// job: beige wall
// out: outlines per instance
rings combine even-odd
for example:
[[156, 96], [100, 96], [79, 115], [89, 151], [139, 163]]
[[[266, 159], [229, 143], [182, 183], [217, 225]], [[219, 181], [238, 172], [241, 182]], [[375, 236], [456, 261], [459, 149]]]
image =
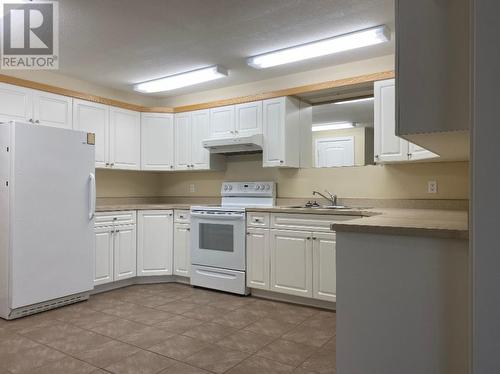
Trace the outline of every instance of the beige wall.
[[97, 196], [98, 198], [109, 197], [145, 197], [160, 196], [162, 189], [162, 176], [157, 173], [130, 171], [104, 170], [96, 169], [96, 184]]
[[[468, 199], [468, 162], [402, 164], [398, 165], [351, 167], [341, 168], [309, 169], [286, 169], [262, 168], [261, 155], [248, 155], [244, 156], [230, 156], [226, 172], [197, 172], [164, 174], [160, 175], [161, 183], [161, 196], [219, 196], [222, 181], [255, 180], [271, 180], [278, 183], [278, 197], [310, 197], [312, 189], [321, 190], [328, 189], [341, 197], [348, 198], [397, 199]], [[436, 180], [438, 184], [438, 194], [427, 194], [427, 184], [428, 180]], [[195, 193], [189, 193], [190, 183], [195, 185]]]
[[104, 97], [138, 105], [155, 106], [158, 104], [158, 99], [150, 97], [105, 87], [99, 85], [74, 78], [49, 71], [37, 70], [8, 70], [10, 71], [4, 70], [2, 74], [46, 84], [81, 92]]
[[190, 94], [182, 95], [164, 99], [161, 104], [172, 107], [199, 103], [248, 95], [252, 95], [262, 93], [304, 85], [323, 82], [331, 80], [343, 79], [361, 75], [386, 71], [393, 70], [395, 66], [395, 59], [394, 55], [386, 56], [339, 65], [279, 77], [240, 85], [211, 90]]

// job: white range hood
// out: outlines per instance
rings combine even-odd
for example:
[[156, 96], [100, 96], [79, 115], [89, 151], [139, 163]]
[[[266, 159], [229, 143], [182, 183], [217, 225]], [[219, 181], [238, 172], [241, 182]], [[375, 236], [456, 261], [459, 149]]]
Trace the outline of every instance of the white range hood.
[[232, 153], [236, 153], [257, 152], [262, 151], [263, 141], [263, 134], [255, 134], [257, 135], [246, 136], [231, 138], [212, 139], [204, 140], [202, 143], [204, 148], [208, 149], [212, 153], [223, 154]]

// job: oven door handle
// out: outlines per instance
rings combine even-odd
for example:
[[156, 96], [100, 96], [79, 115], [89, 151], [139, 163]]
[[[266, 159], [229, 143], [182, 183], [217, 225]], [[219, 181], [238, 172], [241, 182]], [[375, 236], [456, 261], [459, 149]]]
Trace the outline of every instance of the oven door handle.
[[191, 212], [191, 217], [202, 218], [212, 220], [210, 219], [229, 220], [241, 220], [245, 218], [245, 214], [237, 215], [225, 215], [207, 214], [203, 214], [199, 213]]

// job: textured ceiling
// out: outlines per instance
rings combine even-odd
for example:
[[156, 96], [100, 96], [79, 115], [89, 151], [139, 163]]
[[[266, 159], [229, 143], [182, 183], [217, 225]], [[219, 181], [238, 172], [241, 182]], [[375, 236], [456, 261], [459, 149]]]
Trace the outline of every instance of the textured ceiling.
[[134, 83], [219, 63], [230, 70], [229, 78], [177, 90], [160, 96], [176, 95], [245, 83], [393, 53], [394, 41], [387, 43], [335, 55], [264, 70], [256, 70], [246, 65], [245, 58], [252, 55], [382, 24], [394, 29], [394, 0], [134, 0], [60, 0], [60, 73], [122, 90], [130, 90]]

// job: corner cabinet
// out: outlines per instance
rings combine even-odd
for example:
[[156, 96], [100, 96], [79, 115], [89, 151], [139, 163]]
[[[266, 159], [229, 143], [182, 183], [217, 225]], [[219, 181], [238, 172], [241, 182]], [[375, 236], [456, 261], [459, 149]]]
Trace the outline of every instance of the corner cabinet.
[[438, 158], [439, 156], [423, 148], [411, 143], [406, 140], [401, 138], [396, 135], [396, 102], [395, 79], [380, 81], [374, 83], [374, 150], [376, 163], [388, 163], [413, 161]]
[[280, 97], [263, 101], [263, 133], [264, 137], [263, 156], [263, 167], [289, 167], [296, 168], [300, 167], [300, 151], [301, 147], [300, 140], [300, 101], [294, 98], [288, 97]]
[[110, 166], [118, 169], [133, 170], [140, 170], [140, 149], [141, 145], [140, 138], [141, 134], [140, 123], [140, 113], [133, 111], [110, 106]]
[[152, 210], [150, 211], [138, 211], [138, 225], [137, 266], [137, 275], [142, 276], [173, 275], [173, 210]]
[[174, 170], [174, 114], [150, 113], [141, 113], [141, 170], [146, 170], [169, 171]]
[[209, 128], [210, 114], [209, 110], [200, 110], [198, 111], [179, 113], [174, 115], [175, 147], [175, 170], [202, 170], [221, 169], [224, 165], [224, 160], [222, 155], [211, 155], [208, 150], [203, 147], [202, 141], [209, 138]]

